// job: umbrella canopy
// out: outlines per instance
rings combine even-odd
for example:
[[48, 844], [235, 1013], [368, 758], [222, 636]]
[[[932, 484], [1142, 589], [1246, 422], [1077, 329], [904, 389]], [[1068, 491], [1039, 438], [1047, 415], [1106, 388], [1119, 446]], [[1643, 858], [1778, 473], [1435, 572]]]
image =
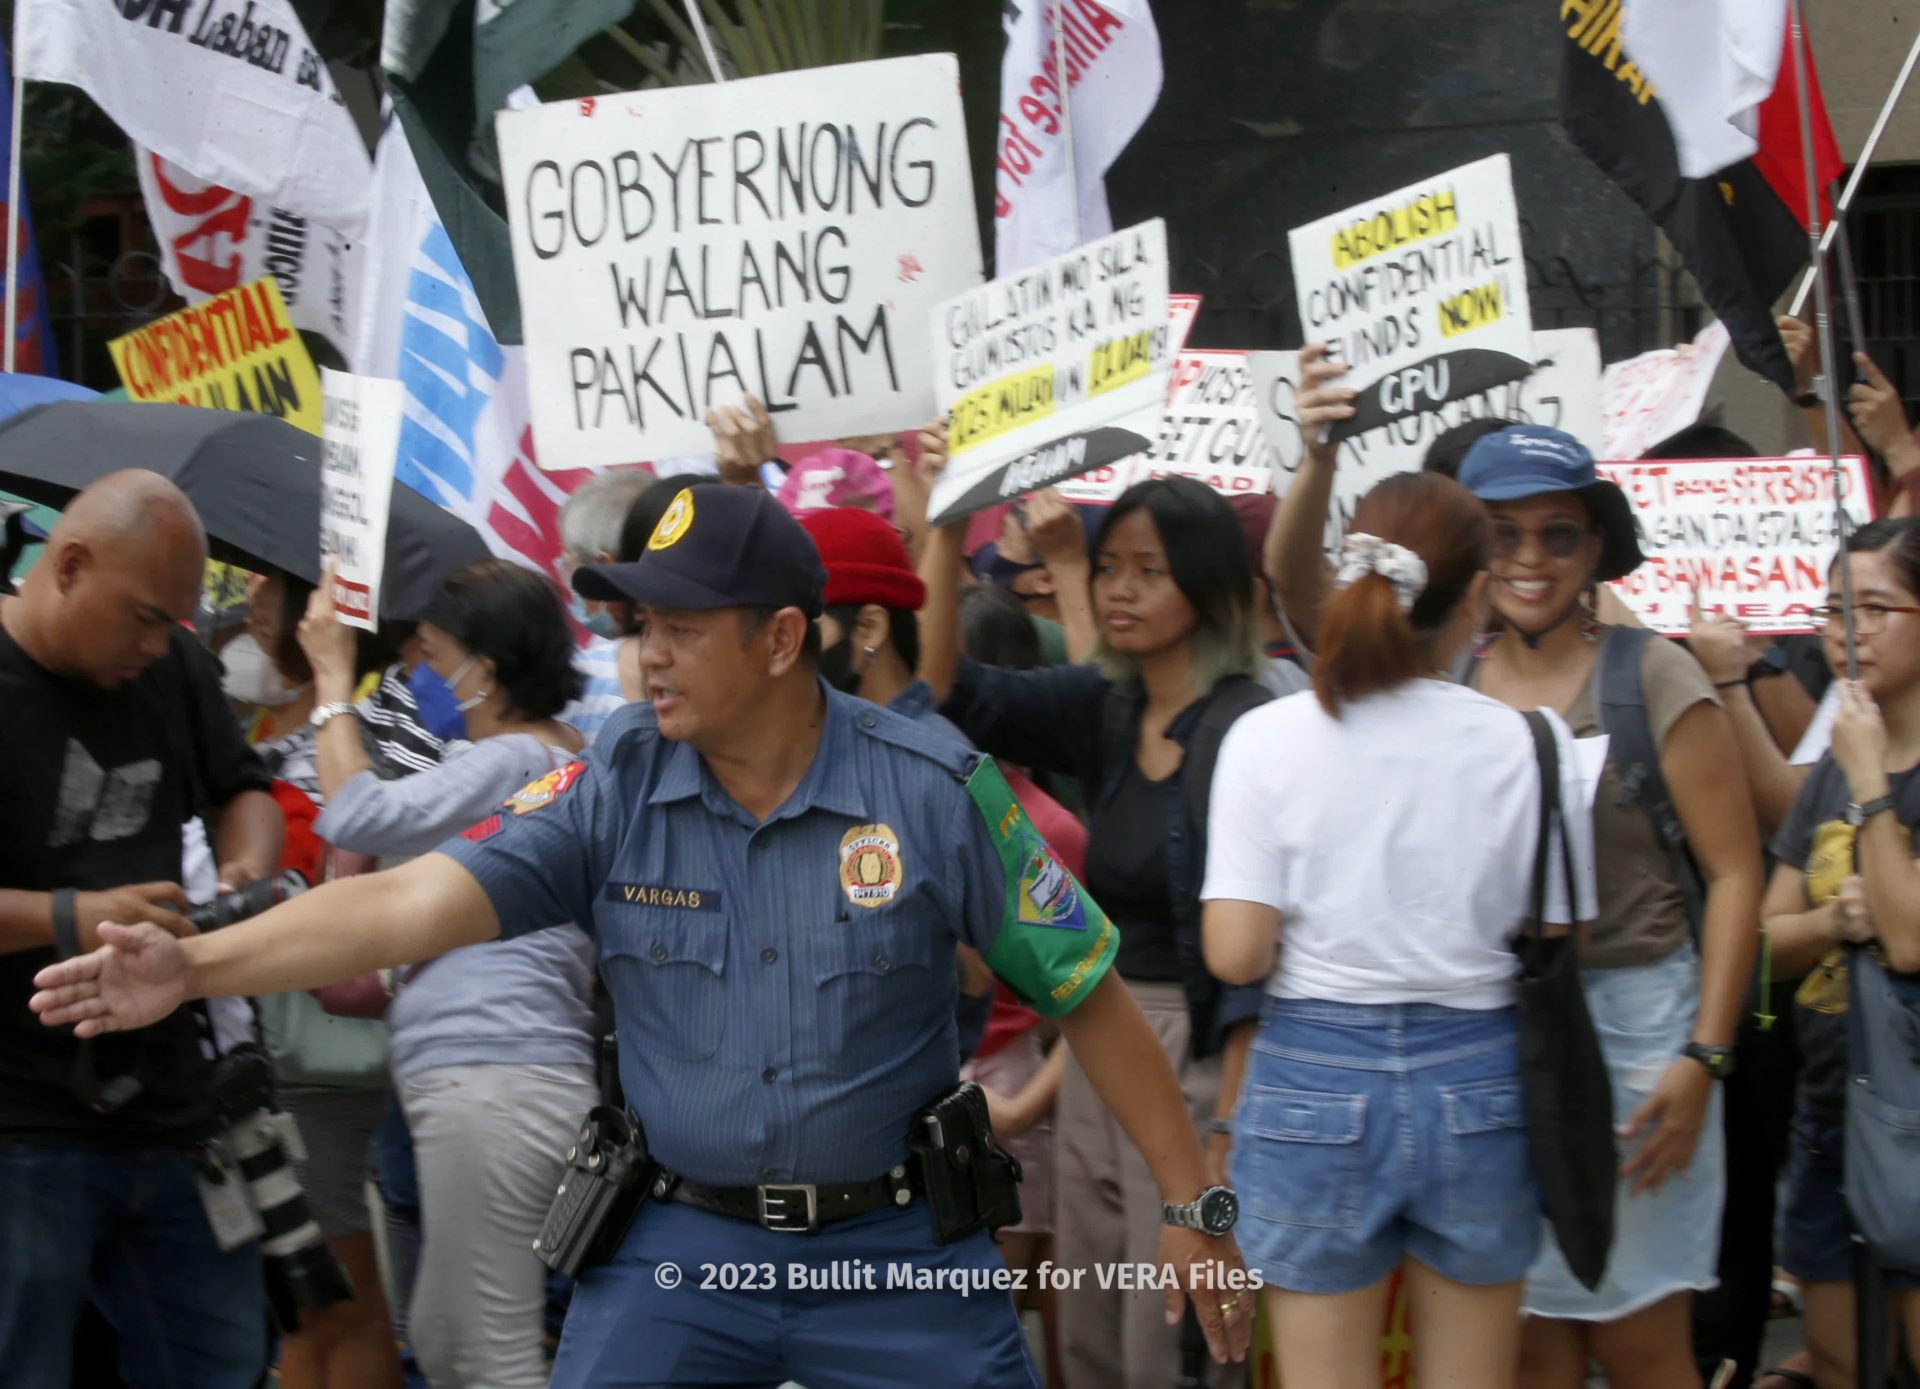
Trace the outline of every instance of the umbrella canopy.
[[9, 417], [33, 406], [56, 401], [94, 399], [100, 394], [90, 388], [60, 379], [33, 374], [0, 372], [0, 418]]
[[[140, 467], [163, 475], [180, 487], [196, 508], [209, 538], [213, 558], [255, 569], [277, 568], [311, 583], [319, 581], [320, 439], [273, 416], [178, 405], [89, 400], [42, 404], [0, 422], [0, 488], [56, 508], [89, 484], [120, 469]], [[381, 616], [392, 619], [420, 618], [452, 571], [491, 554], [476, 529], [397, 480], [393, 487], [381, 597]]]

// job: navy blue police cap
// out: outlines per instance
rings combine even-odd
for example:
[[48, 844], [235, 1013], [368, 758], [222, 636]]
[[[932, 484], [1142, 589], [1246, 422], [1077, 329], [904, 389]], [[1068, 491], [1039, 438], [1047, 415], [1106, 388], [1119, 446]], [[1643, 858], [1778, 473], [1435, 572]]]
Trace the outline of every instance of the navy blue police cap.
[[757, 486], [686, 487], [675, 496], [653, 532], [639, 561], [583, 566], [574, 571], [573, 585], [579, 596], [595, 602], [630, 601], [661, 609], [691, 611], [741, 607], [799, 608], [810, 618], [820, 615], [827, 576], [813, 540], [772, 494]]

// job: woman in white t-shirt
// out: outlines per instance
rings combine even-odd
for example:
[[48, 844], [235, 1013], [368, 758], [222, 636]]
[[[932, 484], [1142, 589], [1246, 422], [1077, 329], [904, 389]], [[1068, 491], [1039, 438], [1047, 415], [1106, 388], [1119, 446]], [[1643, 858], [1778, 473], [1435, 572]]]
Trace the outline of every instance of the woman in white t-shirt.
[[[1528, 911], [1541, 794], [1531, 733], [1520, 714], [1447, 678], [1487, 611], [1489, 528], [1482, 506], [1458, 484], [1430, 473], [1389, 477], [1360, 502], [1319, 632], [1314, 690], [1251, 711], [1226, 736], [1212, 797], [1204, 930], [1207, 965], [1228, 982], [1266, 981], [1268, 998], [1236, 1115], [1231, 1177], [1242, 1198], [1241, 1249], [1263, 1279], [1282, 1381], [1331, 1389], [1375, 1387], [1390, 1274], [1405, 1271], [1417, 1374], [1422, 1382], [1510, 1386], [1516, 1373], [1521, 1285], [1539, 1245], [1541, 1222], [1523, 1122], [1513, 1007], [1517, 963], [1509, 945]], [[1590, 828], [1570, 731], [1553, 715], [1583, 917], [1592, 913]], [[1549, 896], [1548, 920], [1569, 920], [1564, 891]]]

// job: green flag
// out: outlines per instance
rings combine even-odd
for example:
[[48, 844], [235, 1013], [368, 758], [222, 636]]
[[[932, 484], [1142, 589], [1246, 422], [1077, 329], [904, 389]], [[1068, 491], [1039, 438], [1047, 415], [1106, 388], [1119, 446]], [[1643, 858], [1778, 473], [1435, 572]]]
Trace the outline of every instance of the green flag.
[[1006, 883], [999, 934], [986, 959], [993, 971], [1042, 1016], [1060, 1016], [1076, 1008], [1111, 967], [1119, 946], [1119, 930], [1080, 885], [1025, 814], [992, 758], [982, 757], [966, 783], [999, 854]]

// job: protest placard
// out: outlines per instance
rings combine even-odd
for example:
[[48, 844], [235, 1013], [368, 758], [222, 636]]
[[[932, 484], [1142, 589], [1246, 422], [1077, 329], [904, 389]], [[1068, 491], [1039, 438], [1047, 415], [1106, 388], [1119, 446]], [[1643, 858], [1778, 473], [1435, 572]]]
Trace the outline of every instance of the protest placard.
[[1125, 458], [1149, 444], [1167, 393], [1171, 363], [1165, 230], [1158, 219], [1120, 231], [940, 304], [931, 325], [938, 408], [949, 415], [949, 461], [929, 499], [929, 520], [936, 525]]
[[1343, 438], [1525, 376], [1532, 370], [1531, 316], [1508, 158], [1501, 154], [1474, 162], [1293, 230], [1288, 237], [1298, 305], [1306, 342], [1322, 341], [1353, 369], [1344, 384], [1359, 390], [1354, 417], [1333, 427], [1332, 437]]
[[1169, 294], [1168, 299], [1170, 333], [1169, 342], [1170, 350], [1176, 353], [1183, 351], [1203, 302], [1203, 296], [1191, 294]]
[[534, 433], [544, 468], [579, 468], [711, 451], [705, 411], [752, 394], [765, 403], [783, 438], [810, 440], [901, 429], [924, 421], [934, 409], [933, 366], [923, 344], [934, 306], [981, 282], [981, 262], [955, 60], [948, 54], [800, 70], [743, 80], [566, 101], [497, 115], [497, 124], [516, 278], [523, 315]]
[[1602, 440], [1595, 453], [1609, 459], [1636, 459], [1655, 444], [1697, 421], [1718, 368], [1731, 342], [1725, 324], [1715, 321], [1702, 330], [1691, 343], [1676, 349], [1658, 349], [1605, 367], [1602, 383]]
[[[1756, 635], [1816, 631], [1812, 611], [1826, 600], [1829, 568], [1840, 544], [1831, 467], [1828, 459], [1806, 454], [1787, 458], [1602, 462], [1599, 473], [1620, 485], [1632, 504], [1647, 562], [1612, 586], [1643, 624], [1667, 635], [1684, 635], [1690, 627], [1689, 605], [1697, 592], [1703, 609], [1741, 619]], [[1842, 459], [1846, 512], [1855, 528], [1871, 519], [1871, 501], [1863, 459]]]
[[[1560, 329], [1534, 332], [1535, 370], [1529, 375], [1341, 440], [1327, 537], [1330, 551], [1337, 548], [1355, 504], [1380, 480], [1394, 473], [1419, 470], [1435, 437], [1470, 419], [1493, 418], [1546, 425], [1567, 431], [1597, 453], [1601, 434], [1601, 360], [1596, 334], [1590, 329]], [[1273, 451], [1278, 470], [1275, 485], [1281, 492], [1305, 454], [1305, 439], [1294, 402], [1299, 375], [1296, 352], [1257, 352], [1248, 355], [1263, 437]]]
[[291, 324], [276, 282], [270, 275], [192, 305], [109, 342], [109, 352], [132, 400], [174, 402], [210, 408], [248, 411], [276, 415], [316, 435], [321, 433], [320, 383], [308, 351]]
[[387, 533], [405, 394], [400, 382], [328, 370], [323, 373], [324, 404], [319, 549], [323, 561], [332, 560], [335, 604], [342, 622], [373, 632], [377, 626]]

